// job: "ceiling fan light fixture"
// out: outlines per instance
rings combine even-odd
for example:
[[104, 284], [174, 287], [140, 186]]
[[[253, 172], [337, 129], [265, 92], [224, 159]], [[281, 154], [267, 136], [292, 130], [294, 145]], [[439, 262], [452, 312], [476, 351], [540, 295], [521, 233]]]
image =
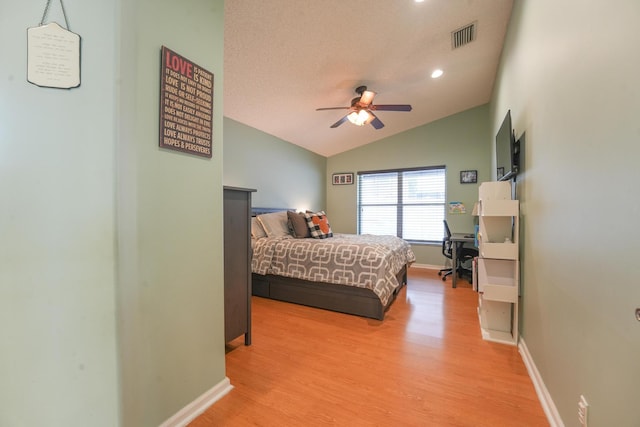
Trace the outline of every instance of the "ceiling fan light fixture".
[[377, 130], [382, 129], [385, 124], [371, 111], [389, 111], [408, 112], [412, 110], [412, 106], [408, 104], [378, 104], [374, 105], [372, 102], [376, 92], [368, 91], [366, 86], [358, 86], [355, 90], [359, 96], [352, 99], [350, 107], [331, 107], [317, 108], [316, 111], [329, 110], [348, 110], [348, 112], [337, 121], [330, 126], [330, 128], [336, 128], [348, 121], [357, 126], [363, 126], [369, 124]]
[[371, 116], [369, 112], [363, 108], [358, 111], [354, 111], [350, 113], [347, 117], [350, 122], [355, 125], [359, 126], [363, 126], [370, 121]]
[[441, 69], [436, 69], [431, 73], [431, 77], [435, 79], [441, 77], [443, 74], [443, 70]]
[[364, 90], [362, 94], [360, 99], [360, 103], [368, 106], [372, 102], [374, 97], [376, 94], [375, 92]]

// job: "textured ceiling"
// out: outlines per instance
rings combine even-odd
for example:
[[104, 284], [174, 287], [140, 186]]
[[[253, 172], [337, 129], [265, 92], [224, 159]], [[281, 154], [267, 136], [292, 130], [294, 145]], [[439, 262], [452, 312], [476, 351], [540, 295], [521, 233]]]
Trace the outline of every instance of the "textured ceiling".
[[[489, 102], [513, 0], [426, 0], [419, 4], [411, 0], [229, 0], [225, 2], [224, 80], [224, 116], [324, 156], [334, 155]], [[320, 107], [349, 106], [352, 98], [356, 97], [355, 88], [363, 84], [376, 93], [374, 104], [412, 104], [412, 112], [379, 111], [375, 113], [386, 126], [378, 131], [370, 125], [359, 127], [346, 122], [333, 130], [330, 126], [346, 114], [346, 110], [315, 111]], [[476, 22], [476, 40], [456, 49], [452, 49], [451, 32]], [[436, 68], [444, 69], [444, 76], [433, 80], [429, 75]]]

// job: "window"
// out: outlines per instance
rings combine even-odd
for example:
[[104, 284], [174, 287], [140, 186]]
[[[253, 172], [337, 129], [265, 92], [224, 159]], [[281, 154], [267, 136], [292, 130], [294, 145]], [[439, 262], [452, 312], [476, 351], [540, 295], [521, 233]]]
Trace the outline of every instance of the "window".
[[441, 242], [444, 235], [443, 221], [445, 217], [445, 166], [358, 173], [358, 234], [395, 235], [407, 240], [422, 242]]

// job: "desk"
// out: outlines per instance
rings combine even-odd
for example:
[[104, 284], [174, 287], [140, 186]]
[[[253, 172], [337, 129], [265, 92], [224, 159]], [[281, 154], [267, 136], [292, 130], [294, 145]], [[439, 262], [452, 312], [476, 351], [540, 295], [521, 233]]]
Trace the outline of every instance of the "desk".
[[[452, 287], [456, 289], [457, 275], [457, 266], [458, 268], [457, 259], [457, 250], [458, 244], [473, 243], [475, 240], [472, 233], [452, 233], [450, 240], [453, 244], [452, 245], [452, 264], [454, 269], [451, 275], [452, 279]], [[473, 237], [466, 237], [471, 236]]]

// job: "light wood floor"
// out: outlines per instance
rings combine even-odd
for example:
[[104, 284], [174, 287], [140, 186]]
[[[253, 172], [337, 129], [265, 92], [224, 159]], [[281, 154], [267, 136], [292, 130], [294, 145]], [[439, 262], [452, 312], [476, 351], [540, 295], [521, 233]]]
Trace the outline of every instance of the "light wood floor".
[[516, 347], [487, 342], [481, 339], [476, 309], [477, 295], [465, 280], [458, 280], [458, 288], [452, 290], [449, 278], [444, 284], [433, 270], [410, 269], [408, 283], [388, 311], [384, 322], [255, 297], [253, 301], [253, 344], [245, 348], [242, 337], [227, 345], [227, 375], [235, 388], [190, 424], [191, 427], [214, 426], [466, 426], [549, 426]]

